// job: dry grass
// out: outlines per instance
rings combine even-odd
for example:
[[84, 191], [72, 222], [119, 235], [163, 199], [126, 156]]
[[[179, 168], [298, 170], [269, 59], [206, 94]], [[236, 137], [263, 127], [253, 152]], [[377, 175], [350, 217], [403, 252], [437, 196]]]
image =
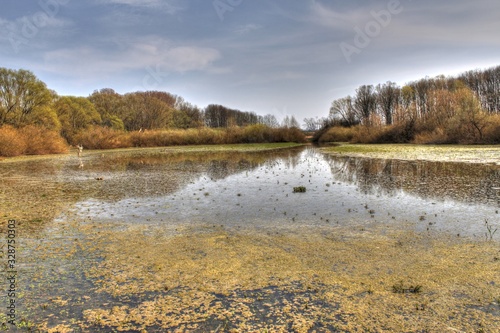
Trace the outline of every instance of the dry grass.
[[18, 130], [10, 126], [4, 126], [0, 128], [0, 156], [10, 157], [22, 155], [26, 150], [27, 144], [24, 138], [19, 134]]
[[484, 141], [491, 144], [499, 144], [500, 142], [500, 114], [496, 114], [498, 115], [493, 115], [489, 117], [489, 120], [487, 125], [484, 130], [483, 137]]
[[75, 135], [71, 140], [72, 143], [84, 146], [87, 149], [104, 149], [125, 148], [131, 146], [131, 142], [129, 136], [125, 132], [114, 130], [110, 128], [106, 127], [102, 127], [96, 126], [81, 132]]
[[31, 125], [18, 129], [8, 126], [4, 126], [0, 128], [0, 156], [11, 157], [22, 155], [31, 155], [54, 154], [64, 153], [68, 151], [68, 146], [64, 139], [56, 132], [47, 130], [43, 128]]
[[293, 142], [305, 142], [305, 137], [301, 131], [295, 128], [285, 129], [275, 129], [260, 125], [252, 125], [244, 127], [236, 127], [225, 129], [214, 129], [210, 128], [188, 129], [153, 130], [141, 132], [132, 132], [128, 133], [115, 131], [108, 128], [97, 127], [78, 134], [73, 140], [75, 144], [81, 144], [88, 149], [107, 149], [131, 147], [157, 147], [186, 145], [252, 143]]
[[447, 135], [444, 130], [440, 128], [437, 128], [432, 131], [426, 131], [416, 134], [414, 139], [411, 143], [420, 144], [445, 144], [452, 143], [450, 139]]
[[484, 116], [476, 126], [481, 129], [481, 134], [475, 126], [460, 118], [456, 117], [448, 119], [442, 124], [438, 126], [433, 120], [419, 120], [415, 122], [409, 122], [396, 124], [388, 126], [364, 126], [360, 125], [348, 128], [337, 126], [331, 128], [324, 132], [319, 138], [319, 142], [340, 142], [363, 143], [405, 143], [428, 144], [496, 144], [500, 143], [500, 115], [495, 114]]
[[[225, 129], [200, 128], [196, 129], [181, 129], [155, 130], [140, 132], [126, 132], [98, 126], [88, 128], [70, 137], [69, 142], [73, 145], [81, 145], [86, 149], [109, 149], [139, 147], [159, 147], [185, 145], [207, 145], [243, 143], [306, 142], [305, 135], [298, 128], [272, 128], [262, 125], [252, 125], [244, 127], [236, 127]], [[11, 157], [22, 155], [36, 155], [62, 153], [67, 152], [68, 146], [64, 139], [56, 132], [30, 125], [20, 129], [9, 126], [0, 127], [0, 156]]]
[[49, 131], [43, 128], [38, 127], [30, 125], [30, 126], [25, 127], [20, 130], [22, 136], [25, 140], [27, 144], [27, 147], [24, 154], [29, 155], [36, 155], [53, 154], [66, 153], [68, 150], [68, 146], [66, 142], [57, 132], [53, 131]]
[[224, 143], [224, 132], [220, 130], [205, 128], [200, 129], [193, 129], [181, 130], [177, 129], [169, 130], [156, 130], [141, 132], [133, 132], [129, 134], [131, 146], [138, 147], [157, 147], [166, 146], [187, 145], [210, 144], [220, 144]]
[[319, 138], [319, 142], [351, 142], [356, 135], [357, 133], [357, 128], [353, 127], [348, 128], [346, 127], [333, 127], [328, 130]]

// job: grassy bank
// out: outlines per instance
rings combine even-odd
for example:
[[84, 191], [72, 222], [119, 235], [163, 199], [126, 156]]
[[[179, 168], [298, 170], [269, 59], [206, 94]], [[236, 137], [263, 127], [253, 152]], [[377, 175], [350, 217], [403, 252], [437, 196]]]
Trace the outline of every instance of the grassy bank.
[[339, 144], [339, 145], [323, 148], [321, 149], [327, 153], [338, 154], [357, 157], [366, 157], [386, 159], [415, 160], [438, 161], [478, 163], [487, 163], [500, 164], [500, 146], [475, 146], [453, 145], [426, 145], [404, 144]]

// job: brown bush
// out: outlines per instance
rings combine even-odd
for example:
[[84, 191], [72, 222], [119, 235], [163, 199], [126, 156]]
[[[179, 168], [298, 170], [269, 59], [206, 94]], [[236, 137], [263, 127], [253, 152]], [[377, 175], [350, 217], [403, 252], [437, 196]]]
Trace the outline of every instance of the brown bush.
[[409, 143], [414, 139], [415, 135], [415, 123], [411, 121], [406, 122], [379, 128], [374, 133], [372, 130], [371, 142], [376, 143]]
[[352, 129], [355, 130], [354, 135], [351, 141], [353, 143], [374, 143], [376, 140], [376, 136], [377, 138], [381, 129], [379, 128], [374, 128], [362, 125], [359, 125]]
[[416, 134], [414, 139], [411, 143], [420, 144], [448, 144], [452, 143], [452, 141], [442, 128], [436, 128], [435, 130], [431, 131], [424, 131]]
[[335, 126], [327, 130], [319, 139], [319, 143], [330, 142], [351, 142], [356, 134], [358, 128], [352, 127], [345, 127]]
[[271, 129], [265, 125], [257, 124], [258, 125], [253, 125], [245, 127], [239, 130], [240, 133], [235, 143], [264, 143], [271, 142], [274, 136]]
[[184, 130], [180, 129], [168, 130], [153, 130], [142, 132], [134, 132], [129, 134], [131, 145], [135, 147], [153, 147], [164, 146], [187, 145], [210, 144], [221, 144], [226, 142], [225, 133], [223, 130], [204, 128], [199, 129], [188, 129]]
[[[276, 129], [261, 125], [253, 125], [244, 127], [235, 127], [228, 129], [216, 129], [208, 128], [192, 129], [156, 130], [128, 133], [105, 127], [94, 126], [79, 132], [71, 137], [71, 143], [81, 145], [87, 149], [108, 149], [134, 147], [155, 147], [181, 145], [217, 144], [240, 143], [302, 142], [306, 142], [305, 135], [297, 128], [282, 128]], [[56, 132], [47, 130], [41, 127], [27, 126], [21, 129], [16, 129], [10, 126], [0, 127], [0, 156], [16, 156], [24, 154], [48, 154], [63, 153], [68, 151], [68, 146], [65, 140]]]
[[24, 138], [27, 146], [25, 150], [24, 154], [29, 155], [57, 154], [64, 153], [68, 152], [68, 146], [66, 142], [57, 132], [49, 130], [31, 125], [18, 130], [19, 135]]
[[490, 144], [500, 144], [500, 114], [495, 114], [497, 115], [492, 115], [488, 117], [488, 119], [486, 127], [484, 128], [483, 137], [484, 142]]
[[130, 147], [131, 145], [130, 139], [128, 134], [124, 132], [111, 129], [112, 128], [95, 126], [96, 127], [91, 127], [76, 134], [72, 139], [72, 143], [81, 145], [87, 149], [106, 149], [123, 148]]
[[252, 143], [291, 142], [305, 142], [305, 135], [297, 128], [277, 129], [270, 128], [264, 125], [251, 125], [244, 127], [233, 127], [226, 129], [216, 129], [208, 128], [180, 130], [157, 130], [142, 132], [136, 132], [130, 133], [130, 140], [132, 145], [136, 147], [150, 147], [180, 145], [219, 144]]
[[8, 126], [3, 126], [0, 130], [0, 156], [10, 157], [22, 155], [56, 154], [68, 152], [68, 146], [66, 142], [57, 132], [45, 129], [47, 128], [30, 125], [19, 129]]
[[0, 156], [8, 157], [12, 157], [22, 155], [26, 151], [27, 145], [24, 137], [19, 134], [18, 130], [8, 125], [6, 125], [0, 128]]
[[[270, 141], [272, 142], [290, 142], [303, 143], [307, 142], [307, 139], [305, 135], [299, 128], [293, 127], [291, 128], [280, 128], [275, 130], [282, 135], [281, 140]], [[269, 129], [272, 130], [274, 129]]]

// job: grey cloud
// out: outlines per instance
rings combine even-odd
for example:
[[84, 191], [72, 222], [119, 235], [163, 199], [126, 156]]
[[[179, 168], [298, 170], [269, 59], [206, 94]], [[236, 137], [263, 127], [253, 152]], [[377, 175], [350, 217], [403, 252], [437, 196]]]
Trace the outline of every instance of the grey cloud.
[[185, 4], [178, 0], [99, 0], [101, 4], [112, 4], [132, 6], [133, 7], [148, 8], [156, 10], [160, 10], [169, 14], [174, 14], [178, 12], [186, 9]]

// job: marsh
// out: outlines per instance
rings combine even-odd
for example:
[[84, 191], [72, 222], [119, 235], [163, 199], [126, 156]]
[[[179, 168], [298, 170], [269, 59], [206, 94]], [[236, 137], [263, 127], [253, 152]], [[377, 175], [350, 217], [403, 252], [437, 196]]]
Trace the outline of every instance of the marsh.
[[[3, 220], [17, 219], [20, 248], [18, 326], [49, 331], [241, 332], [341, 332], [380, 331], [418, 332], [455, 330], [493, 332], [500, 326], [500, 249], [497, 235], [488, 240], [485, 220], [494, 228], [499, 225], [500, 167], [494, 163], [475, 163], [437, 160], [406, 159], [338, 153], [310, 146], [276, 145], [232, 145], [83, 152], [83, 169], [75, 155], [10, 159], [0, 162], [2, 209]], [[397, 290], [414, 290], [419, 285], [419, 293], [393, 292]], [[302, 193], [293, 193], [296, 186], [308, 189]]]

